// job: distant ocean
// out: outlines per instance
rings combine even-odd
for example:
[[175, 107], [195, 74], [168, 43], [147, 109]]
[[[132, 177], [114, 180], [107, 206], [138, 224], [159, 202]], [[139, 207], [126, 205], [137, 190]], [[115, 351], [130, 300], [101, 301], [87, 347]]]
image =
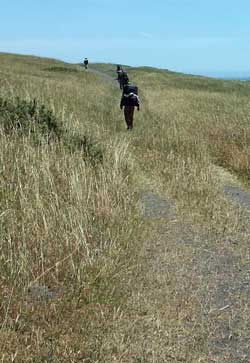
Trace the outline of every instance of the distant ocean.
[[241, 81], [248, 82], [250, 81], [250, 77], [245, 78], [235, 77], [218, 77], [218, 78], [226, 80], [230, 80]]
[[243, 81], [250, 81], [250, 72], [246, 73], [248, 74], [240, 74], [234, 73], [230, 74], [226, 74], [220, 73], [222, 74], [217, 73], [215, 74], [211, 74], [211, 78], [212, 77], [220, 79], [228, 80]]

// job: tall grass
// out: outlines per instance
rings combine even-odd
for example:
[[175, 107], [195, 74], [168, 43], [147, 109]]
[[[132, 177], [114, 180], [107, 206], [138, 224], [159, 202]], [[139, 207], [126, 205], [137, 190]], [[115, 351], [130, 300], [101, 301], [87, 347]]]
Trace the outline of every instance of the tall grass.
[[[60, 138], [51, 142], [34, 142], [34, 133], [24, 133], [18, 128], [10, 134], [1, 126], [0, 164], [0, 221], [1, 225], [0, 276], [1, 301], [0, 306], [0, 357], [3, 362], [142, 362], [178, 361], [177, 356], [188, 362], [207, 362], [210, 333], [217, 329], [216, 319], [211, 319], [203, 312], [208, 309], [213, 292], [205, 273], [207, 258], [204, 254], [221, 256], [225, 251], [248, 263], [247, 212], [236, 209], [223, 193], [225, 182], [237, 182], [230, 170], [247, 179], [249, 175], [248, 98], [249, 85], [188, 76], [146, 68], [129, 69], [130, 79], [139, 85], [142, 106], [140, 112], [135, 112], [135, 128], [131, 134], [126, 133], [122, 114], [119, 109], [120, 91], [109, 81], [91, 72], [83, 72], [79, 66], [41, 58], [10, 55], [0, 55], [1, 80], [0, 97], [15, 102], [16, 96], [28, 103], [34, 99], [51, 111], [61, 132]], [[147, 221], [139, 215], [139, 195], [151, 189], [175, 200], [175, 221]], [[245, 303], [237, 328], [246, 337], [247, 331], [244, 322], [248, 308]], [[182, 232], [178, 227], [185, 229], [192, 222], [188, 243], [177, 243]], [[115, 77], [115, 66], [95, 64], [94, 68]], [[143, 252], [148, 245], [155, 251], [155, 260]], [[204, 295], [209, 296], [205, 308], [199, 304]], [[208, 271], [214, 269], [213, 260], [209, 261]], [[161, 262], [168, 267], [162, 270]]]
[[[53, 113], [62, 133], [59, 139], [49, 143], [33, 143], [34, 133], [24, 132], [23, 127], [14, 128], [12, 133], [6, 133], [2, 123], [1, 132], [0, 161], [1, 168], [0, 191], [1, 244], [0, 259], [1, 313], [0, 340], [1, 362], [56, 361], [65, 362], [89, 359], [96, 362], [101, 351], [105, 334], [112, 326], [110, 322], [115, 310], [125, 303], [125, 297], [121, 292], [123, 279], [129, 271], [132, 258], [131, 247], [138, 237], [139, 223], [135, 210], [136, 196], [131, 186], [133, 170], [133, 164], [129, 149], [129, 141], [117, 139], [112, 131], [117, 129], [115, 117], [112, 85], [107, 85], [94, 75], [82, 72], [57, 72], [53, 67], [56, 62], [9, 56], [1, 56], [1, 69], [4, 75], [0, 92], [2, 98], [15, 101], [17, 96], [27, 102], [35, 98], [39, 104], [44, 105]], [[86, 148], [74, 148], [74, 142], [83, 139]], [[102, 158], [98, 154], [92, 150], [100, 150]]]
[[192, 203], [206, 206], [208, 198], [216, 199], [221, 192], [220, 180], [214, 173], [214, 165], [218, 165], [236, 173], [247, 180], [249, 175], [248, 137], [249, 133], [249, 103], [247, 95], [250, 86], [246, 83], [240, 82], [221, 81], [203, 78], [191, 77], [161, 71], [157, 72], [147, 71], [143, 69], [131, 72], [142, 93], [142, 101], [147, 112], [138, 121], [141, 132], [143, 129], [144, 143], [135, 143], [144, 157], [142, 166], [150, 172], [161, 174], [165, 187], [175, 198], [179, 199], [182, 207], [185, 203], [188, 209]]

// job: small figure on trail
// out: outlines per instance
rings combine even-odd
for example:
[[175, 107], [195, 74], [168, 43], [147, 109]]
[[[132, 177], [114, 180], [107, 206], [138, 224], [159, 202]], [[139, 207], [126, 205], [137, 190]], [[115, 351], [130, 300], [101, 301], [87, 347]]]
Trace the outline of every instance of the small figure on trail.
[[122, 78], [123, 70], [121, 66], [117, 65], [117, 69], [116, 73], [117, 71], [117, 76], [116, 80], [117, 80], [120, 86], [120, 89], [122, 89], [122, 85], [121, 87], [122, 82]]
[[89, 64], [88, 59], [89, 58], [85, 58], [84, 61], [84, 66], [86, 70], [88, 67], [88, 62]]
[[127, 127], [128, 130], [133, 128], [133, 126], [134, 108], [137, 107], [138, 112], [140, 108], [140, 101], [138, 95], [138, 87], [134, 85], [126, 84], [123, 88], [122, 98], [121, 99], [120, 106], [121, 110], [122, 110], [124, 106], [124, 114]]
[[128, 84], [129, 80], [127, 73], [124, 71], [120, 65], [117, 65], [117, 79], [119, 83], [120, 87], [121, 91], [122, 90], [124, 85]]
[[128, 75], [124, 70], [122, 73], [122, 88], [121, 89], [123, 89], [123, 87], [129, 83], [129, 79]]

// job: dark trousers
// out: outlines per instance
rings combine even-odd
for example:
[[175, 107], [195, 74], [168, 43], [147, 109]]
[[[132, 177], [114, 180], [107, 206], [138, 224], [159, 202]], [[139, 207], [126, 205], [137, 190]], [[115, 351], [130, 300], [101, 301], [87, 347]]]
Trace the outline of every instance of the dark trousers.
[[124, 113], [125, 119], [127, 126], [128, 129], [132, 129], [133, 127], [133, 122], [134, 110], [134, 106], [124, 106]]
[[122, 91], [124, 84], [124, 83], [122, 79], [119, 79], [121, 80], [117, 80], [119, 81], [120, 88]]

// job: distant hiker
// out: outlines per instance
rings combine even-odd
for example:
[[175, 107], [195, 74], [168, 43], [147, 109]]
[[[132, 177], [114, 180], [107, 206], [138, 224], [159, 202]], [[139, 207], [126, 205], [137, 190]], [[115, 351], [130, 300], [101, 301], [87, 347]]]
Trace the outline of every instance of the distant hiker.
[[140, 101], [138, 95], [138, 87], [134, 85], [126, 84], [123, 88], [122, 98], [121, 99], [120, 106], [121, 110], [122, 110], [124, 106], [124, 114], [127, 127], [128, 130], [133, 128], [133, 126], [134, 108], [137, 107], [138, 112], [140, 108]]
[[127, 73], [121, 68], [123, 67], [120, 67], [117, 71], [117, 79], [119, 83], [120, 87], [121, 91], [122, 90], [124, 85], [128, 84], [129, 80]]
[[84, 66], [86, 70], [88, 68], [88, 64], [89, 62], [87, 58], [85, 58], [84, 61]]
[[122, 88], [129, 83], [129, 79], [128, 75], [124, 70], [122, 73]]
[[123, 71], [121, 66], [117, 66], [117, 72], [116, 70], [117, 74], [117, 79], [116, 79], [118, 82], [120, 86], [120, 89], [122, 89], [122, 77]]

